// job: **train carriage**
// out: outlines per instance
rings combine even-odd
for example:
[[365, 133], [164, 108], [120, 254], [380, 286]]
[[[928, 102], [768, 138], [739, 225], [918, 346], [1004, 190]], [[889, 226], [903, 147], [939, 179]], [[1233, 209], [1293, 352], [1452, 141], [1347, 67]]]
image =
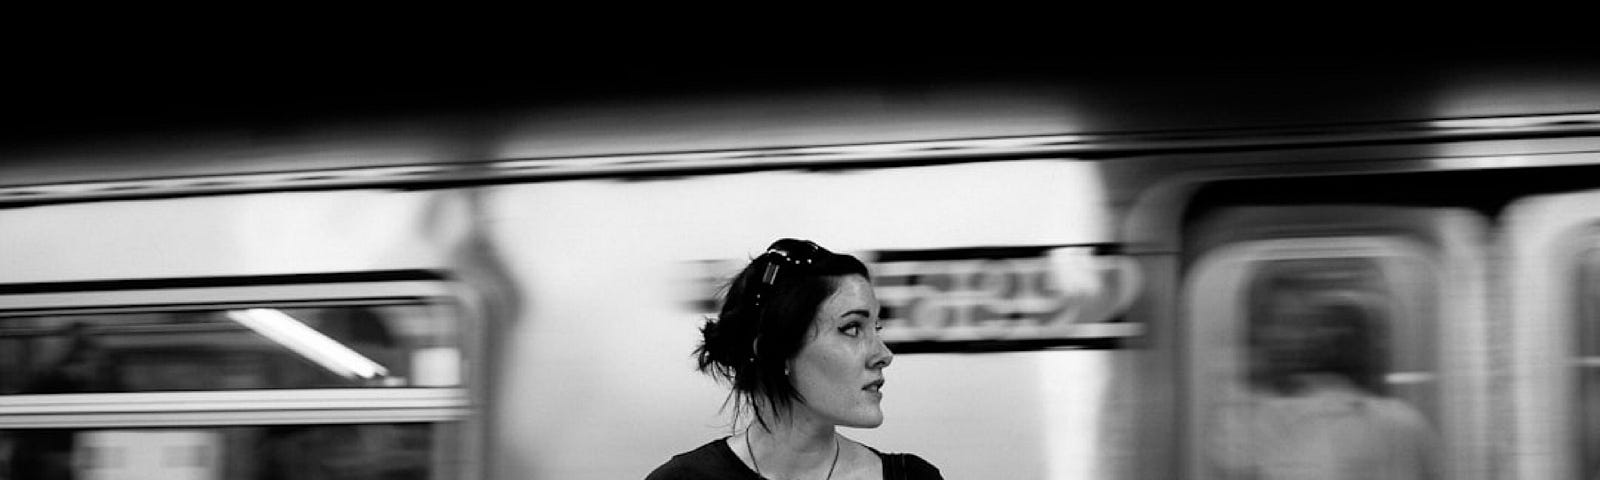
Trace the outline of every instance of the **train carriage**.
[[1600, 469], [1594, 371], [1595, 192], [1600, 183], [1600, 70], [1570, 62], [1553, 69], [1510, 64], [1330, 77], [1319, 72], [1242, 77], [1216, 72], [1176, 72], [1172, 78], [1040, 75], [902, 83], [740, 85], [731, 92], [588, 99], [424, 115], [360, 115], [279, 125], [190, 125], [145, 136], [118, 131], [6, 149], [0, 172], [0, 478], [639, 478], [673, 454], [731, 431], [721, 386], [692, 370], [696, 326], [714, 310], [720, 281], [775, 237], [809, 238], [869, 261], [884, 309], [885, 337], [897, 356], [888, 373], [883, 427], [846, 433], [884, 450], [918, 452], [952, 478], [1234, 478], [1232, 449], [1264, 439], [1218, 426], [1219, 412], [1258, 399], [1261, 285], [1283, 274], [1377, 318], [1366, 364], [1385, 402], [1408, 405], [1435, 440], [1423, 451], [1444, 479], [1585, 479]]

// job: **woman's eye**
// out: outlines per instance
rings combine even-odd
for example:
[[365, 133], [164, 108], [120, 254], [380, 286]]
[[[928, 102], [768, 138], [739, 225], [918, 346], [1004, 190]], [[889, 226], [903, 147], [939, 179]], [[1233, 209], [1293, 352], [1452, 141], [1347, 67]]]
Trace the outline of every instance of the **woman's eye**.
[[859, 335], [860, 331], [860, 325], [856, 323], [852, 323], [839, 328], [840, 332], [848, 336], [855, 336]]

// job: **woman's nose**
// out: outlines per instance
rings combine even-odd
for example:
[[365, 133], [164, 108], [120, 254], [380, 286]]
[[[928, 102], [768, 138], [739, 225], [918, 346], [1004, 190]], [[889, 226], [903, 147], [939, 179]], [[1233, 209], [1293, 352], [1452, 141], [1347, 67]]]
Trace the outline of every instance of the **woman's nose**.
[[876, 346], [871, 357], [869, 359], [869, 367], [877, 369], [885, 368], [891, 364], [894, 356], [892, 352], [887, 346], [880, 336], [875, 342]]

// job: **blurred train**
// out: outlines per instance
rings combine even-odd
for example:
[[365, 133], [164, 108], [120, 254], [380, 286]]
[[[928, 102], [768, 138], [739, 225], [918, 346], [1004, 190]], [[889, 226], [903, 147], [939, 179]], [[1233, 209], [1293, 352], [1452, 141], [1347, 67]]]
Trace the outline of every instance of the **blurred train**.
[[1560, 480], [1600, 475], [1600, 155], [1600, 68], [1565, 65], [1469, 65], [1421, 72], [1304, 72], [1296, 76], [1199, 75], [1164, 78], [974, 78], [883, 86], [845, 83], [568, 102], [453, 115], [344, 117], [263, 131], [205, 126], [6, 149], [0, 170], [0, 478], [267, 479], [271, 478], [566, 479], [640, 478], [669, 457], [730, 432], [724, 387], [693, 371], [690, 354], [722, 280], [776, 237], [804, 237], [870, 261], [892, 350], [882, 428], [844, 432], [881, 450], [915, 452], [939, 466], [946, 478], [1235, 478], [1214, 469], [1212, 451], [1230, 439], [1208, 419], [1248, 378], [1251, 286], [1264, 272], [1288, 270], [1359, 298], [1382, 315], [1382, 378], [1389, 395], [1416, 407], [1436, 434], [1441, 478]]

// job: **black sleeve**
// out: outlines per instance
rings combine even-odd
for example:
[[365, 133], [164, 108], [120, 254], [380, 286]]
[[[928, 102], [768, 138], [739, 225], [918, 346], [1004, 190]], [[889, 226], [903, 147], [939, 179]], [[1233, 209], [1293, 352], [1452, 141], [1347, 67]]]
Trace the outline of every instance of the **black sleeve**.
[[893, 480], [944, 480], [938, 468], [925, 460], [913, 454], [895, 454], [893, 460], [899, 477]]
[[722, 440], [715, 440], [694, 450], [676, 455], [660, 466], [651, 471], [644, 480], [746, 480], [752, 477], [731, 451], [727, 451]]
[[685, 476], [679, 469], [673, 469], [658, 467], [646, 476], [644, 480], [681, 480], [689, 478]]
[[647, 475], [644, 480], [714, 480], [730, 478], [726, 474], [713, 467], [695, 463], [696, 458], [689, 455], [681, 455], [656, 468]]

